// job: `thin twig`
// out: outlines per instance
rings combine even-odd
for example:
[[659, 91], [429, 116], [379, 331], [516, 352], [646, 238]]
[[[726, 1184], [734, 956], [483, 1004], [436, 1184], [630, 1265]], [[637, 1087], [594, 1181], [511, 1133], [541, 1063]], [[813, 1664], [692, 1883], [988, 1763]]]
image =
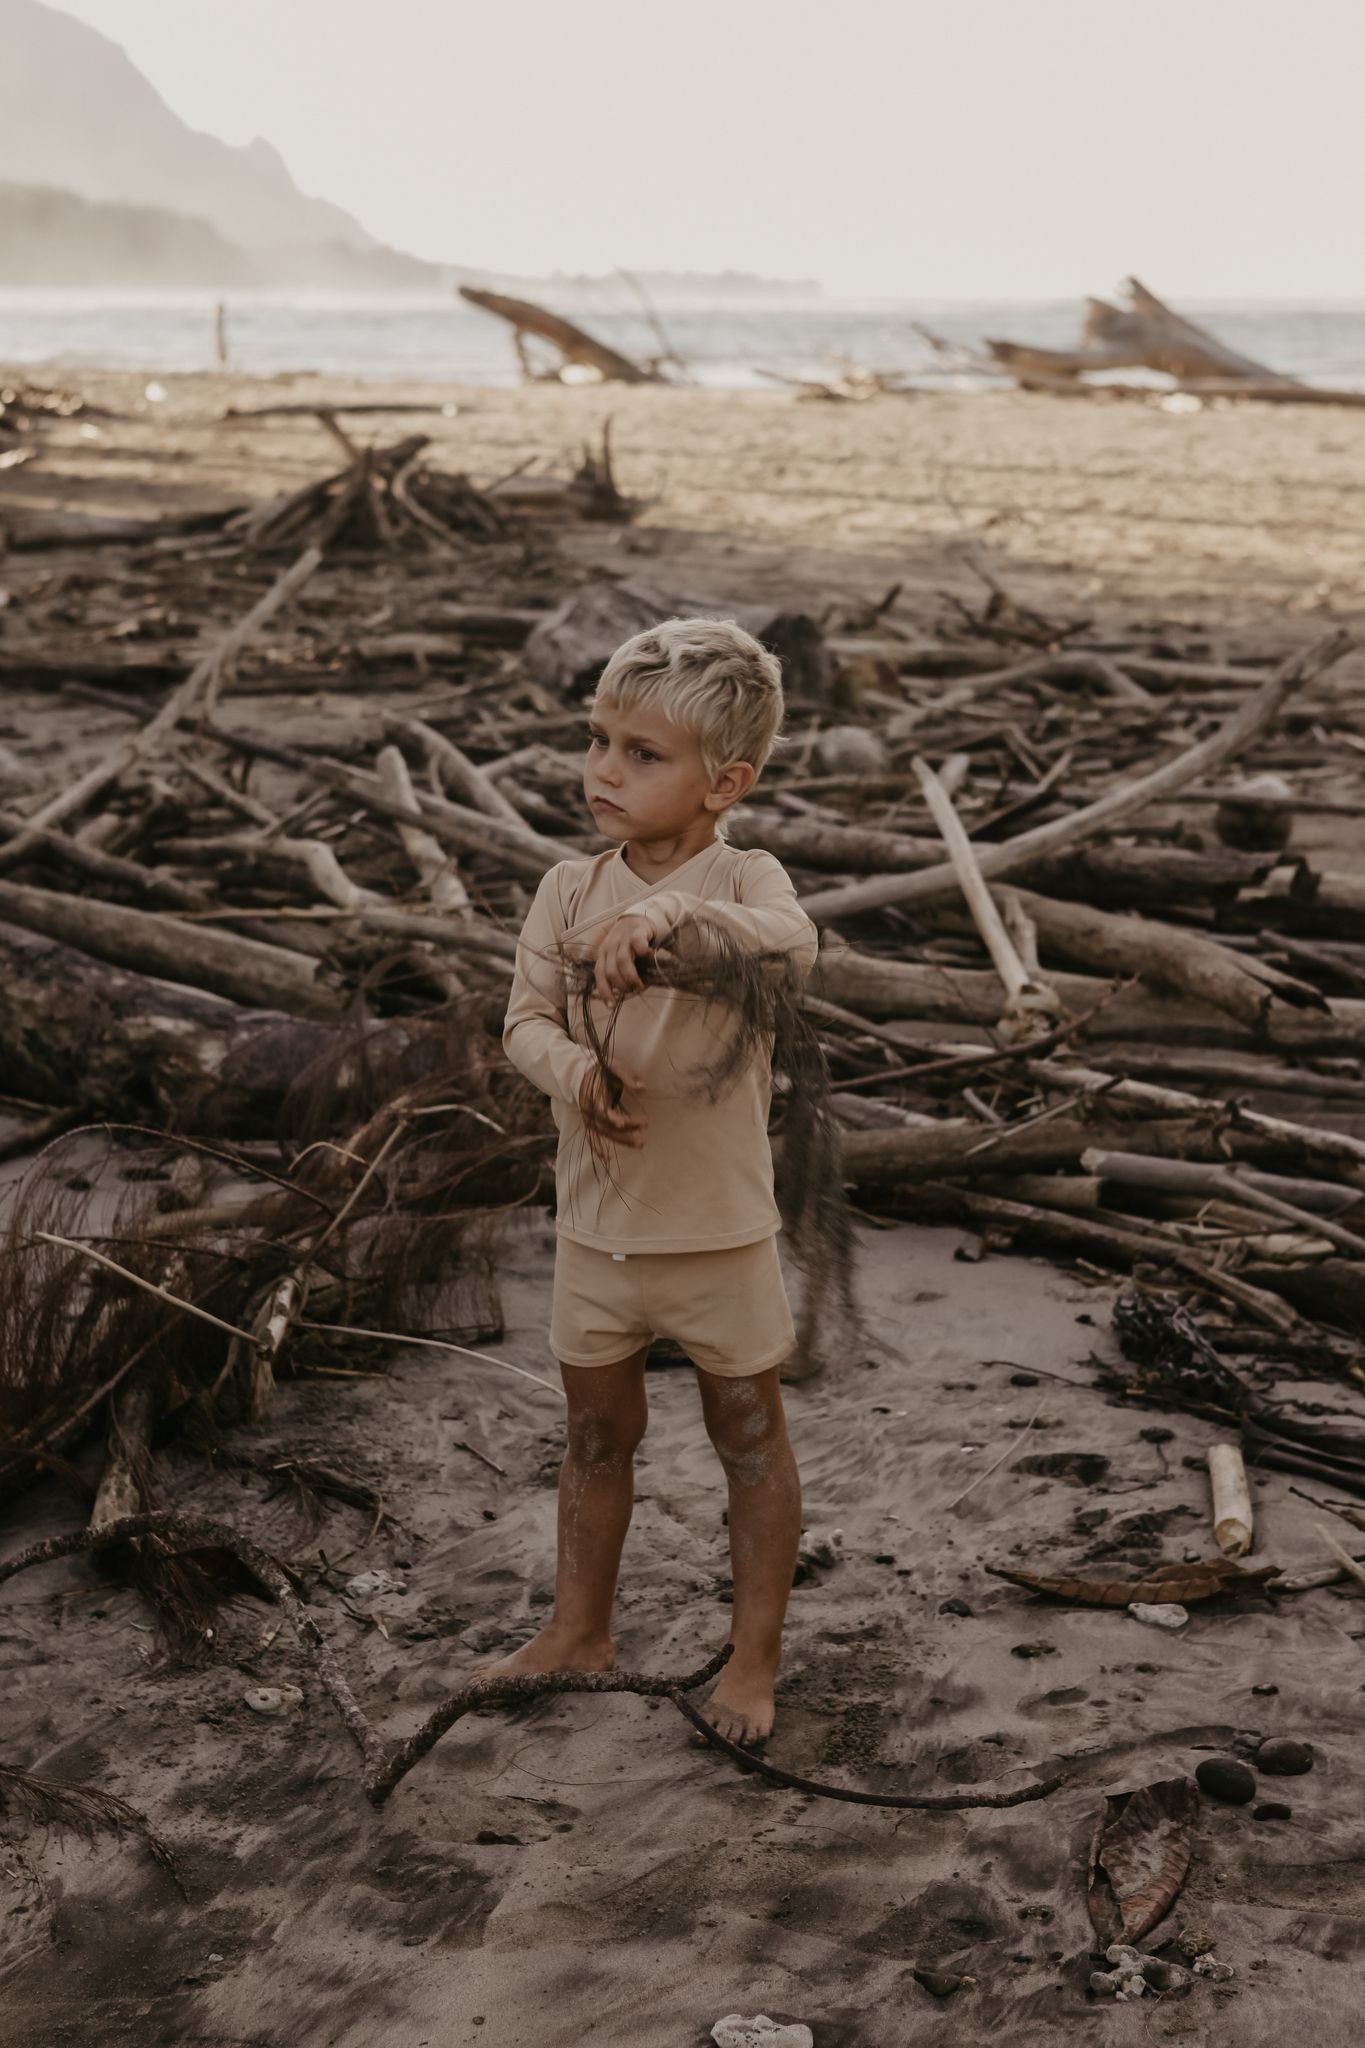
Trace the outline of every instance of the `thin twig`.
[[1336, 1539], [1332, 1534], [1321, 1525], [1316, 1524], [1316, 1531], [1336, 1561], [1361, 1585], [1365, 1587], [1365, 1567], [1355, 1559], [1351, 1555]]
[[938, 1074], [974, 1070], [1008, 1063], [1016, 1060], [1037, 1058], [1076, 1035], [1121, 995], [1130, 992], [1139, 985], [1135, 977], [1113, 983], [1102, 997], [1086, 1010], [1065, 1020], [1045, 1035], [1022, 1044], [984, 1049], [979, 1053], [968, 1051], [911, 1065], [903, 1065], [831, 1084], [831, 1093], [850, 1092], [904, 1079], [914, 1080]]
[[977, 1476], [961, 1493], [948, 1503], [944, 1512], [953, 1510], [974, 1491], [977, 1486], [1009, 1462], [1018, 1451], [1033, 1428], [1041, 1412], [1044, 1397], [1040, 1397], [1040, 1401], [1025, 1427], [1006, 1448], [995, 1461]]
[[436, 1348], [492, 1365], [526, 1379], [552, 1393], [562, 1400], [566, 1398], [561, 1390], [529, 1371], [492, 1355], [447, 1341], [412, 1333], [398, 1333], [351, 1326], [322, 1323], [300, 1318], [299, 1327], [337, 1334], [354, 1336], [396, 1343], [406, 1346], [419, 1345]]
[[51, 1232], [35, 1230], [30, 1241], [41, 1241], [73, 1251], [111, 1270], [138, 1288], [170, 1305], [215, 1327], [253, 1347], [257, 1346], [262, 1340], [189, 1301], [182, 1298], [95, 1250], [89, 1245]]
[[507, 1477], [505, 1468], [464, 1439], [452, 1439], [453, 1447], [464, 1451], [501, 1477]]

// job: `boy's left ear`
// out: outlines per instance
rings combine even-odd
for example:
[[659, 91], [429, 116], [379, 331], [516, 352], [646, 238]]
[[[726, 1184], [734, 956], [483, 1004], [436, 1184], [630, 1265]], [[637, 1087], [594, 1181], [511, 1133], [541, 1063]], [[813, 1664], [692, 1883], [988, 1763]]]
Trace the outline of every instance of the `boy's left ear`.
[[757, 779], [757, 771], [752, 763], [741, 761], [728, 765], [719, 772], [705, 800], [705, 807], [714, 811], [724, 810], [742, 799], [753, 787]]

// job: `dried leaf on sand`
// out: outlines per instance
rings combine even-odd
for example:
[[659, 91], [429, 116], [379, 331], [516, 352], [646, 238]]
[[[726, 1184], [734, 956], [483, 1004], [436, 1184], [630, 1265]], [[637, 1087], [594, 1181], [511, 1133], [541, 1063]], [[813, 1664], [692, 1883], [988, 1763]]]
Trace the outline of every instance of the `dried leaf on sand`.
[[1168, 1912], [1183, 1885], [1191, 1859], [1194, 1826], [1199, 1810], [1199, 1794], [1192, 1780], [1182, 1777], [1154, 1782], [1135, 1791], [1107, 1796], [1091, 1847], [1087, 1883], [1087, 1909], [1101, 1945], [1141, 1940]]
[[1280, 1566], [1270, 1565], [1244, 1570], [1227, 1558], [1218, 1557], [1191, 1563], [1164, 1564], [1134, 1580], [1088, 1579], [1073, 1575], [1042, 1575], [1012, 1568], [986, 1567], [994, 1575], [1046, 1596], [1086, 1606], [1125, 1607], [1132, 1603], [1189, 1605], [1241, 1591], [1263, 1587], [1280, 1575]]

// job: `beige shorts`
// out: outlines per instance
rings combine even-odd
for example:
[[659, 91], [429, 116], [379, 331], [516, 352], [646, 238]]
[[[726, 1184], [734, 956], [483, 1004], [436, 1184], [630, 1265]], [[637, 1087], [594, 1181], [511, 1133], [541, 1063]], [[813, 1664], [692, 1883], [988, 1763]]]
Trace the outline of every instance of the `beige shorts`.
[[785, 1362], [794, 1347], [794, 1330], [774, 1236], [742, 1247], [692, 1252], [630, 1254], [623, 1258], [560, 1236], [557, 1242], [550, 1335], [551, 1350], [561, 1363], [584, 1368], [620, 1363], [658, 1336], [674, 1339], [699, 1369], [723, 1377], [748, 1377]]

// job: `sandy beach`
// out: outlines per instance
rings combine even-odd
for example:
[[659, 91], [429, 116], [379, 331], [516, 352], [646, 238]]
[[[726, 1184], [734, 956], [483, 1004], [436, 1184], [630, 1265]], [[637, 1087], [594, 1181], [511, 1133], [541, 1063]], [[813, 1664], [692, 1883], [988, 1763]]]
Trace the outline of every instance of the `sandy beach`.
[[[666, 552], [672, 564], [766, 595], [769, 587], [872, 590], [888, 572], [925, 596], [958, 583], [954, 544], [983, 543], [1025, 595], [1063, 594], [1072, 611], [1132, 607], [1234, 629], [1351, 614], [1365, 604], [1359, 471], [1365, 451], [1365, 411], [1211, 401], [1196, 411], [1008, 392], [923, 393], [850, 404], [798, 401], [789, 394], [541, 385], [515, 390], [293, 376], [264, 379], [83, 373], [80, 391], [119, 417], [56, 428], [41, 461], [5, 477], [5, 504], [51, 506], [75, 489], [89, 511], [195, 510], [299, 485], [336, 451], [312, 416], [224, 420], [228, 408], [360, 402], [430, 404], [431, 414], [368, 423], [378, 439], [428, 433], [440, 459], [486, 485], [526, 464], [566, 473], [609, 420], [621, 489], [647, 502], [639, 523], [604, 544], [629, 556]], [[36, 366], [23, 377], [62, 382], [65, 373]]]
[[[1241, 1592], [1168, 1634], [1117, 1610], [1048, 1605], [986, 1569], [1138, 1571], [1213, 1554], [1205, 1453], [1216, 1426], [1104, 1393], [1117, 1276], [988, 1247], [959, 1228], [861, 1223], [858, 1331], [788, 1402], [812, 1539], [827, 1546], [794, 1590], [773, 1760], [799, 1774], [883, 1793], [1023, 1787], [1066, 1763], [1060, 1791], [1012, 1809], [937, 1813], [862, 1808], [780, 1789], [699, 1748], [668, 1702], [584, 1696], [463, 1719], [377, 1812], [363, 1798], [356, 1755], [289, 1629], [262, 1599], [225, 1608], [213, 1658], [189, 1670], [165, 1662], [140, 1596], [78, 1559], [27, 1573], [0, 1594], [0, 1758], [127, 1799], [174, 1851], [182, 1892], [136, 1837], [0, 1836], [11, 1902], [0, 1922], [0, 2004], [14, 2048], [700, 2048], [731, 2012], [804, 2022], [819, 2048], [941, 2048], [1001, 2033], [1024, 2048], [1106, 2039], [1268, 2048], [1309, 2014], [1322, 2048], [1356, 2041], [1365, 1940], [1365, 1836], [1358, 1757], [1365, 1608], [1351, 1583], [1279, 1600]], [[295, 379], [53, 373], [109, 414], [61, 423], [0, 480], [0, 525], [58, 511], [140, 516], [206, 510], [295, 488], [336, 461], [315, 417], [223, 418], [228, 407], [405, 401], [432, 412], [346, 424], [356, 434], [430, 433], [439, 462], [486, 485], [527, 465], [567, 474], [609, 421], [619, 486], [646, 506], [633, 526], [572, 530], [566, 554], [703, 599], [827, 606], [879, 599], [898, 582], [897, 619], [929, 631], [951, 594], [981, 598], [981, 562], [1020, 600], [1109, 628], [1179, 626], [1181, 650], [1225, 662], [1365, 617], [1365, 411], [1210, 403], [1196, 411], [1010, 394], [929, 394], [844, 405], [689, 390], [478, 390]], [[550, 1601], [561, 1402], [556, 1389], [414, 1347], [370, 1378], [285, 1380], [251, 1445], [361, 1469], [394, 1521], [335, 1505], [311, 1533], [267, 1478], [169, 1450], [163, 1462], [178, 1505], [235, 1521], [310, 1572], [312, 1610], [376, 1721], [404, 1734], [486, 1654], [525, 1639]], [[1207, 1929], [1235, 1978], [1122, 2010], [1091, 1998], [1085, 1853], [1104, 1795], [1182, 1773], [1275, 1734], [1312, 1742], [1312, 1773], [1261, 1785], [1290, 1818], [1204, 1801], [1189, 1878], [1159, 1937]], [[723, 1641], [728, 1589], [721, 1473], [704, 1435], [692, 1371], [650, 1370], [651, 1413], [619, 1606], [619, 1660], [644, 1671], [686, 1670]], [[504, 1223], [497, 1265], [504, 1333], [486, 1348], [545, 1379], [552, 1222], [533, 1210]], [[0, 697], [0, 740], [48, 786], [119, 729], [116, 716], [11, 683]], [[1324, 1563], [1320, 1513], [1270, 1472], [1254, 1475], [1258, 1563], [1301, 1571]], [[53, 1482], [0, 1509], [0, 1555], [72, 1526], [72, 1500]], [[25, 607], [54, 558], [0, 555], [0, 653], [24, 646]], [[93, 631], [71, 586], [68, 646], [108, 647], [108, 591]], [[245, 1703], [251, 1689], [297, 1685], [304, 1705], [271, 1719]], [[1305, 1415], [1342, 1387], [1286, 1378], [1275, 1395]], [[917, 1969], [965, 1980], [945, 2002], [921, 1985]]]

